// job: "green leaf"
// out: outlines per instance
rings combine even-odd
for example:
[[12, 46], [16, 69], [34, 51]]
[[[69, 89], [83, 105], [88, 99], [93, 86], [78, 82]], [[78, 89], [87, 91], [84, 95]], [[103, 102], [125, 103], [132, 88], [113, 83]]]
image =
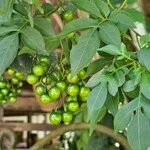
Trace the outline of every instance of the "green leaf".
[[82, 18], [78, 19], [72, 21], [65, 25], [65, 26], [62, 32], [56, 36], [59, 38], [63, 36], [65, 36], [70, 33], [73, 32], [87, 29], [91, 28], [95, 28], [98, 27], [98, 22], [97, 22], [92, 19], [86, 18], [84, 18], [80, 19]]
[[142, 77], [140, 87], [141, 92], [146, 98], [150, 99], [150, 74], [148, 72], [144, 72], [142, 75]]
[[22, 0], [24, 1], [31, 5], [32, 4], [33, 4], [32, 0]]
[[38, 17], [35, 17], [34, 20], [35, 28], [38, 28], [36, 29], [40, 31], [42, 35], [52, 37], [56, 36], [55, 35], [51, 20], [49, 19], [42, 18]]
[[13, 0], [1, 0], [0, 3], [0, 25], [7, 24], [10, 22], [13, 8]]
[[28, 54], [33, 55], [37, 54], [36, 53], [35, 51], [26, 46], [25, 46], [19, 51], [18, 55]]
[[148, 48], [144, 48], [140, 50], [138, 54], [139, 60], [142, 65], [147, 69], [150, 70], [150, 58], [149, 60], [150, 54], [150, 49]]
[[127, 11], [129, 14], [130, 12], [130, 16], [131, 14], [134, 22], [139, 22], [144, 24], [145, 23], [145, 19], [143, 14], [141, 14], [143, 13], [133, 8], [129, 8], [124, 11]]
[[123, 88], [124, 92], [129, 92], [133, 91], [136, 87], [134, 83], [134, 80], [129, 80], [124, 84]]
[[138, 99], [139, 98], [135, 99], [120, 109], [118, 111], [115, 116], [114, 120], [114, 124], [115, 132], [117, 132], [121, 131], [125, 129], [129, 123], [131, 119], [133, 112], [139, 107], [138, 104]]
[[128, 128], [127, 133], [128, 140], [130, 145], [133, 150], [147, 150], [147, 149], [150, 145], [150, 125], [149, 120], [145, 117], [139, 109], [138, 111], [131, 122], [130, 123]]
[[105, 57], [107, 58], [102, 58], [98, 59], [95, 61], [91, 63], [90, 64], [88, 67], [87, 72], [87, 76], [93, 75], [94, 74], [101, 70], [106, 66], [110, 64], [112, 62], [112, 58], [109, 58]]
[[103, 42], [107, 44], [111, 44], [116, 46], [119, 47], [121, 46], [121, 38], [119, 30], [115, 25], [108, 22], [104, 23], [100, 26], [100, 32], [99, 30], [100, 34], [100, 37]]
[[45, 45], [45, 47], [46, 51], [51, 52], [57, 48], [59, 46], [60, 42], [60, 41], [56, 39], [52, 39], [48, 37], [44, 37]]
[[22, 41], [23, 41], [25, 45], [34, 50], [38, 53], [41, 54], [45, 55], [46, 53], [47, 55], [47, 51], [45, 49], [45, 45], [44, 40], [42, 36], [39, 31], [34, 28], [28, 26], [21, 31], [22, 35]]
[[147, 35], [143, 35], [140, 39], [140, 42], [143, 47], [148, 45], [149, 47], [150, 43], [150, 34], [145, 34]]
[[100, 121], [104, 116], [106, 112], [106, 109], [107, 108], [103, 107], [97, 111], [93, 111], [93, 116], [95, 117], [91, 117], [90, 122], [90, 136], [92, 134], [98, 121]]
[[118, 85], [118, 87], [122, 86], [125, 82], [125, 74], [120, 70], [115, 73], [115, 77], [117, 81]]
[[110, 11], [109, 7], [108, 6], [104, 1], [100, 0], [95, 0], [95, 2], [101, 13], [106, 17], [109, 15]]
[[131, 15], [127, 12], [123, 10], [119, 10], [115, 11], [110, 15], [109, 20], [119, 25], [128, 29], [131, 29], [135, 27], [134, 21], [132, 17], [132, 15]]
[[33, 3], [38, 10], [43, 14], [44, 12], [43, 8], [41, 7], [42, 5], [40, 1], [41, 0], [32, 0]]
[[0, 41], [0, 61], [1, 59], [0, 68], [0, 77], [6, 69], [6, 67], [7, 69], [14, 60], [17, 54], [19, 45], [19, 41], [18, 34], [14, 34], [10, 35], [6, 37]]
[[118, 84], [116, 79], [114, 78], [116, 77], [110, 76], [108, 80], [108, 90], [111, 95], [114, 96], [117, 94], [118, 90]]
[[108, 96], [105, 104], [106, 106], [113, 116], [115, 116], [116, 112], [117, 114], [118, 108], [119, 103], [120, 95], [118, 94], [114, 97], [110, 95]]
[[31, 26], [32, 28], [34, 26], [33, 13], [32, 14], [33, 9], [32, 11], [32, 6], [28, 5], [25, 5], [24, 7], [27, 13], [28, 18]]
[[97, 51], [99, 51], [107, 53], [111, 55], [120, 55], [121, 54], [121, 50], [117, 47], [114, 45], [107, 45], [103, 47], [98, 49]]
[[85, 11], [86, 12], [87, 12], [93, 16], [100, 17], [101, 15], [100, 11], [99, 10], [94, 1], [84, 0], [72, 0], [72, 2], [75, 6], [81, 10]]
[[150, 56], [150, 49], [148, 48], [144, 48], [140, 50], [138, 54], [139, 54], [138, 57], [139, 55], [139, 60], [142, 65], [147, 69], [150, 70], [150, 58], [149, 60]]
[[73, 47], [70, 53], [71, 68], [72, 72], [72, 76], [74, 76], [76, 74], [88, 64], [95, 54], [97, 49], [99, 46], [99, 35], [97, 31], [97, 30], [93, 29], [95, 30], [90, 30], [90, 31], [83, 35], [79, 38], [79, 41], [77, 45]]
[[103, 106], [106, 100], [107, 96], [107, 84], [105, 83], [101, 83], [101, 84], [94, 88], [90, 93], [88, 97], [87, 105], [88, 111], [88, 117], [90, 121], [94, 116], [96, 111], [100, 111], [100, 110]]
[[100, 71], [100, 72], [97, 73], [92, 76], [88, 81], [86, 85], [88, 87], [93, 87], [97, 86], [100, 82], [107, 82], [109, 77], [108, 75]]
[[149, 110], [150, 106], [150, 100], [146, 98], [143, 96], [141, 98], [141, 106], [143, 107], [143, 111], [144, 115], [149, 119], [150, 122], [150, 108]]
[[13, 31], [17, 31], [18, 29], [18, 27], [16, 26], [1, 26], [0, 29], [0, 36], [1, 36]]

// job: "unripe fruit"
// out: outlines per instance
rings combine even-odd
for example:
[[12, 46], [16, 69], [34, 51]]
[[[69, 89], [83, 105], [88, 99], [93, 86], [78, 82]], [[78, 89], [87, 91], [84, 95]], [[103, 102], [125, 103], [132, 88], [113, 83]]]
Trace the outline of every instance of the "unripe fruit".
[[44, 75], [45, 71], [44, 67], [42, 65], [38, 64], [33, 67], [33, 71], [34, 75], [39, 76], [40, 76]]
[[34, 92], [38, 95], [43, 95], [45, 93], [45, 89], [42, 85], [38, 85], [34, 90]]
[[49, 116], [50, 123], [53, 125], [56, 125], [60, 124], [60, 123], [62, 119], [61, 115], [62, 114], [58, 113], [54, 112], [56, 113], [51, 113]]
[[47, 94], [42, 95], [40, 98], [40, 102], [41, 100], [42, 104], [49, 104], [51, 101], [52, 103], [52, 101], [51, 97]]
[[88, 97], [88, 96], [90, 92], [90, 88], [86, 87], [81, 87], [80, 89], [79, 96], [82, 97]]
[[17, 101], [16, 97], [10, 97], [9, 100], [11, 103], [15, 103]]
[[65, 20], [65, 21], [69, 21], [73, 20], [73, 15], [72, 11], [66, 11], [63, 15], [63, 16]]
[[71, 34], [70, 32], [67, 36], [68, 39], [70, 39], [74, 37], [75, 35], [75, 33], [73, 31]]
[[49, 64], [49, 58], [47, 56], [43, 56], [39, 59], [41, 60], [39, 61], [45, 64]]
[[70, 112], [63, 112], [62, 117], [63, 122], [66, 123], [70, 123], [71, 122], [73, 118], [73, 114]]
[[85, 79], [86, 75], [86, 71], [84, 69], [82, 70], [78, 73], [79, 78], [81, 79]]
[[70, 72], [67, 76], [67, 81], [72, 84], [76, 84], [79, 80], [78, 75], [76, 75], [73, 77], [71, 77], [71, 73]]
[[2, 89], [1, 92], [4, 96], [7, 96], [8, 92], [9, 92], [8, 89]]
[[77, 97], [67, 96], [65, 100], [67, 102], [73, 101], [77, 101]]
[[8, 70], [8, 74], [11, 76], [13, 76], [15, 74], [15, 70], [13, 68], [9, 68]]
[[33, 74], [29, 74], [27, 77], [27, 82], [32, 85], [37, 83], [39, 81], [39, 77], [37, 77], [37, 76]]
[[76, 85], [69, 85], [67, 88], [67, 94], [68, 94], [73, 97], [77, 96], [79, 92], [79, 87]]
[[53, 99], [58, 99], [60, 97], [61, 93], [59, 88], [57, 87], [52, 87], [48, 92], [49, 96]]
[[56, 86], [59, 87], [60, 91], [62, 92], [66, 89], [66, 85], [65, 81], [60, 81], [56, 83]]
[[19, 82], [18, 78], [14, 77], [15, 78], [12, 78], [11, 82], [13, 85], [17, 85]]
[[69, 102], [67, 105], [67, 109], [72, 112], [75, 112], [79, 110], [79, 106], [78, 102], [72, 101], [73, 102]]
[[0, 81], [0, 89], [2, 89], [6, 87], [6, 83], [2, 81]]
[[16, 72], [15, 75], [17, 79], [22, 80], [24, 76], [22, 73], [18, 72]]

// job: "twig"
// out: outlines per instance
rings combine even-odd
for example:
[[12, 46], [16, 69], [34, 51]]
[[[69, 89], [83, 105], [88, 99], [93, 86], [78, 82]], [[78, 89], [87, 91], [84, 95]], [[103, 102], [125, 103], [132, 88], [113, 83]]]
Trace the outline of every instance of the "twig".
[[[89, 129], [90, 127], [91, 126], [87, 123], [80, 123], [78, 124], [72, 124], [65, 126], [60, 127], [57, 129], [53, 131], [49, 134], [42, 140], [38, 142], [29, 149], [30, 150], [37, 150], [41, 149], [47, 144], [54, 138], [63, 134], [66, 132], [70, 131], [81, 130]], [[113, 130], [109, 128], [102, 125], [97, 125], [95, 129], [96, 131], [106, 134], [116, 140], [122, 145], [124, 146], [125, 150], [129, 150], [131, 149], [126, 138], [123, 135], [119, 134], [115, 134]]]

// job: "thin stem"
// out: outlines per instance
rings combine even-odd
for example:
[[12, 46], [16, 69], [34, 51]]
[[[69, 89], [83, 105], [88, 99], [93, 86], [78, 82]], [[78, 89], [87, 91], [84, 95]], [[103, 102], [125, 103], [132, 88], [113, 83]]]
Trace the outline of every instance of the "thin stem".
[[125, 4], [126, 6], [127, 0], [124, 0], [124, 1], [120, 7], [119, 9], [120, 11], [123, 7], [124, 9]]
[[115, 9], [113, 5], [111, 4], [110, 0], [107, 0], [107, 4], [113, 9]]

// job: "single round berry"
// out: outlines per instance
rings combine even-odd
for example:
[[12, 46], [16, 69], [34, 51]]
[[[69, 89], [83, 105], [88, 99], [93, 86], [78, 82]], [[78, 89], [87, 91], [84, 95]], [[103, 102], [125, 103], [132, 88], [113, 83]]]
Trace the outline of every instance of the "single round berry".
[[72, 11], [66, 11], [63, 15], [63, 16], [65, 20], [65, 21], [69, 21], [73, 20], [73, 15]]
[[39, 76], [43, 76], [45, 72], [45, 70], [43, 66], [39, 64], [38, 64], [33, 67], [33, 71], [34, 75]]
[[84, 69], [82, 70], [78, 73], [79, 78], [81, 79], [85, 79], [86, 75], [86, 71]]
[[88, 97], [88, 96], [90, 92], [90, 88], [86, 87], [81, 87], [80, 89], [79, 96], [82, 97]]
[[79, 80], [78, 75], [76, 75], [73, 77], [71, 77], [71, 73], [70, 72], [67, 76], [67, 81], [72, 84], [76, 84]]
[[43, 95], [45, 92], [45, 87], [41, 86], [43, 85], [38, 85], [34, 90], [34, 92], [38, 95]]
[[64, 81], [60, 81], [56, 83], [56, 86], [59, 87], [60, 91], [63, 92], [66, 88], [66, 82]]
[[2, 89], [6, 87], [6, 83], [2, 81], [0, 81], [0, 89]]
[[60, 97], [61, 93], [59, 88], [57, 87], [52, 87], [48, 92], [49, 96], [53, 99], [58, 99]]
[[72, 112], [75, 112], [79, 110], [79, 106], [78, 102], [73, 101], [68, 103], [67, 104], [67, 109]]
[[67, 94], [68, 94], [73, 97], [77, 96], [79, 93], [79, 87], [76, 85], [69, 85], [67, 88]]
[[67, 111], [68, 112], [63, 112], [62, 117], [63, 122], [66, 123], [70, 123], [73, 119], [73, 114], [71, 112]]
[[56, 112], [54, 112], [49, 115], [49, 120], [52, 125], [56, 125], [60, 124], [60, 123], [62, 119], [61, 114]]
[[40, 100], [42, 103], [43, 104], [48, 104], [53, 101], [49, 95], [47, 94], [43, 94], [40, 98]]
[[66, 102], [75, 101], [77, 101], [77, 97], [67, 96], [65, 99]]
[[37, 83], [39, 81], [39, 77], [37, 77], [37, 76], [33, 74], [29, 74], [27, 77], [27, 82], [32, 85]]

